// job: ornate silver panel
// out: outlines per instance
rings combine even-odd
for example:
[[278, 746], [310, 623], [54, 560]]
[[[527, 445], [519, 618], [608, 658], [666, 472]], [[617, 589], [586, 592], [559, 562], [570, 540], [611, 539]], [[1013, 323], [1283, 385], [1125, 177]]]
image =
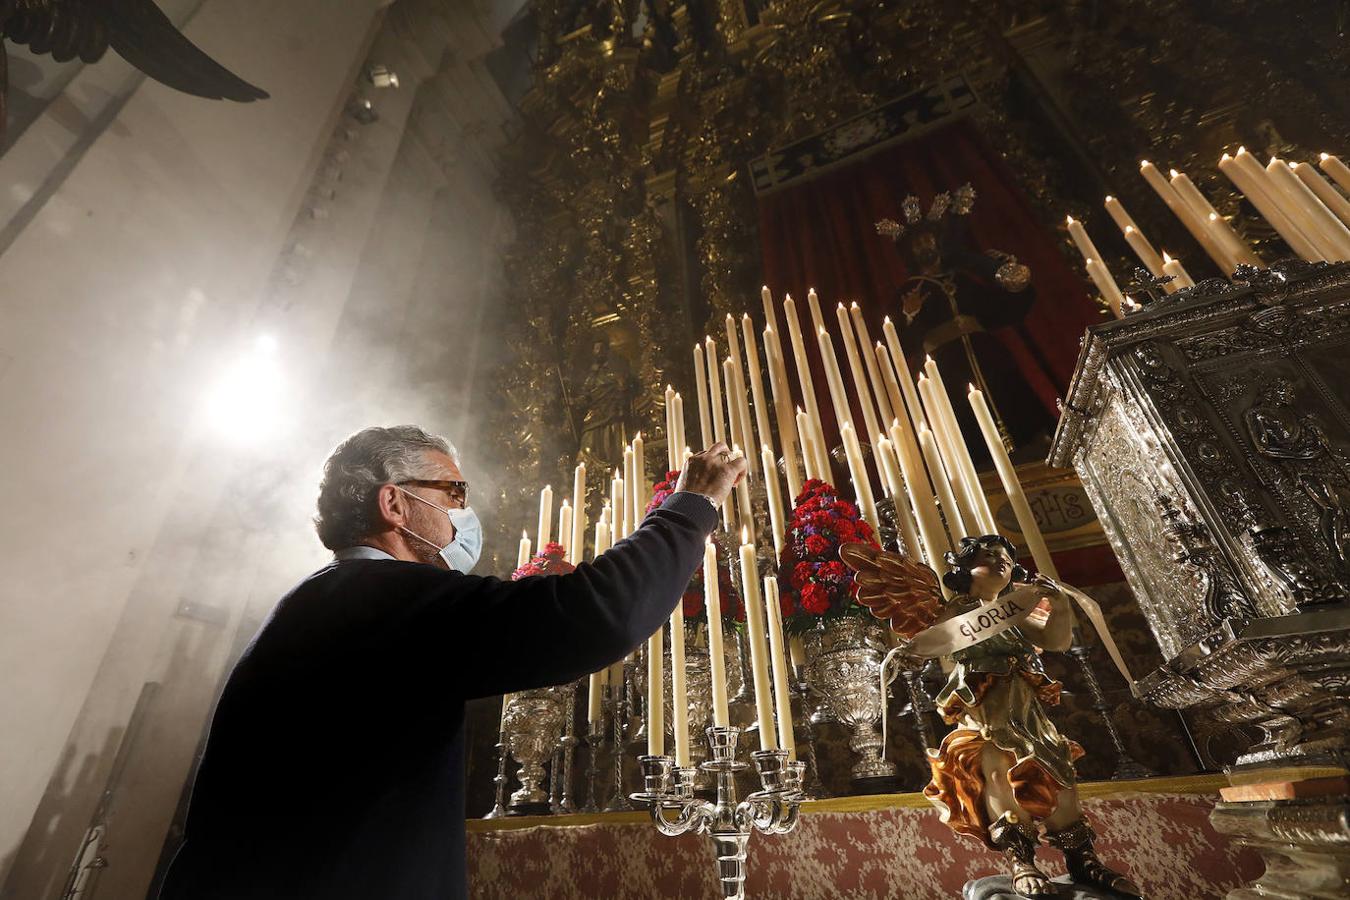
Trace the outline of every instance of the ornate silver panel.
[[1350, 661], [1350, 388], [1350, 266], [1285, 262], [1264, 270], [1239, 270], [1236, 282], [1210, 281], [1153, 302], [1143, 312], [1089, 329], [1050, 455], [1049, 464], [1075, 466], [1167, 662], [1140, 682], [1145, 698], [1163, 707], [1202, 707], [1217, 721], [1258, 726], [1267, 738], [1241, 761], [1252, 764], [1312, 757], [1344, 759], [1350, 742], [1346, 687]]

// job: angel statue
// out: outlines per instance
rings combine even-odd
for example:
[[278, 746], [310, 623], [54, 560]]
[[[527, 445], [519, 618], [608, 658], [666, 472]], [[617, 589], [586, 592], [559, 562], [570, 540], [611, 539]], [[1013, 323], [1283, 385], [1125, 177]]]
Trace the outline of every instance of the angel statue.
[[[174, 89], [205, 98], [248, 102], [269, 97], [266, 92], [246, 82], [212, 59], [184, 36], [153, 0], [21, 0], [0, 3], [0, 37], [28, 47], [33, 54], [49, 54], [59, 63], [77, 58], [86, 63], [96, 63], [111, 48], [142, 72]], [[0, 132], [4, 122], [7, 60], [3, 42], [0, 42]]]
[[1004, 854], [1011, 864], [1011, 887], [1022, 898], [1058, 897], [1056, 886], [1036, 864], [1035, 854], [1041, 838], [1063, 852], [1072, 882], [1135, 897], [1143, 896], [1133, 882], [1102, 863], [1093, 849], [1094, 833], [1085, 819], [1077, 795], [1074, 762], [1084, 750], [1059, 733], [1044, 708], [1058, 703], [1061, 685], [1047, 674], [1039, 657], [1040, 649], [1067, 650], [1074, 621], [1070, 600], [1084, 595], [1041, 574], [1031, 576], [1016, 561], [1013, 545], [999, 534], [962, 538], [958, 550], [944, 554], [948, 571], [941, 579], [952, 595], [945, 599], [933, 570], [909, 557], [860, 544], [842, 546], [840, 556], [857, 574], [858, 600], [906, 640], [902, 651], [921, 657], [950, 656], [954, 666], [935, 703], [945, 721], [956, 726], [929, 756], [932, 778], [924, 792], [950, 828]]

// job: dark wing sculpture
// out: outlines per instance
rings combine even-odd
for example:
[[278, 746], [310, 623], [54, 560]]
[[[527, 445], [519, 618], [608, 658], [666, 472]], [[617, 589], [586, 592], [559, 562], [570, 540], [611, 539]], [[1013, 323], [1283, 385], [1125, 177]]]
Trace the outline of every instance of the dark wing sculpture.
[[843, 544], [839, 551], [842, 561], [854, 570], [858, 591], [857, 600], [869, 609], [876, 618], [889, 621], [891, 630], [907, 638], [912, 638], [935, 623], [940, 617], [944, 600], [937, 576], [931, 568], [903, 554], [887, 551], [862, 543]]
[[8, 8], [8, 14], [0, 24], [5, 38], [26, 46], [35, 54], [49, 54], [60, 63], [77, 57], [86, 63], [98, 62], [110, 47], [134, 67], [171, 88], [200, 97], [248, 102], [268, 98], [268, 94], [230, 72], [189, 41], [151, 0], [12, 0], [0, 4], [0, 10]]

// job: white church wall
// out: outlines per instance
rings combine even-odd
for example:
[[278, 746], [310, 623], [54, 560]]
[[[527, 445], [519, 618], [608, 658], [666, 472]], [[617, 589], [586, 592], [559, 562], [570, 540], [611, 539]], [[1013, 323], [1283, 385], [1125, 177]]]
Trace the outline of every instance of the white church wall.
[[[0, 833], [0, 884], [65, 750], [71, 780], [78, 779], [85, 752], [97, 757], [149, 678], [169, 622], [124, 619], [129, 596], [157, 596], [171, 605], [178, 600], [147, 582], [146, 559], [159, 556], [151, 576], [167, 592], [195, 590], [190, 572], [213, 552], [192, 549], [166, 530], [209, 514], [223, 474], [246, 462], [204, 419], [203, 400], [220, 374], [249, 343], [269, 274], [352, 83], [378, 7], [377, 0], [265, 2], [261, 0], [207, 0], [184, 29], [189, 37], [233, 70], [272, 93], [268, 101], [244, 105], [199, 100], [143, 80], [106, 122], [67, 114], [112, 91], [128, 73], [120, 59], [82, 69], [0, 163], [0, 183], [10, 203], [0, 264], [0, 429], [1, 503], [0, 538], [7, 566], [0, 594]], [[87, 721], [89, 747], [67, 739], [93, 685], [104, 690], [106, 727]], [[205, 581], [207, 593], [247, 587], [254, 572], [226, 555]], [[72, 148], [77, 151], [37, 209], [34, 163]], [[58, 144], [46, 139], [64, 129], [95, 129]], [[346, 293], [339, 283], [326, 315], [334, 320]], [[120, 643], [115, 659], [107, 656], [114, 634]]]

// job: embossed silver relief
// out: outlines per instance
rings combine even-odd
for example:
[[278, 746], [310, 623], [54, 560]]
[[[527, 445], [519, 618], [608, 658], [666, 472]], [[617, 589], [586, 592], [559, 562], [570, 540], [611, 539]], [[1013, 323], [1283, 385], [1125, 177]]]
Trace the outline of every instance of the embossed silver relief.
[[1350, 516], [1347, 512], [1344, 491], [1350, 484], [1346, 470], [1335, 456], [1321, 418], [1299, 408], [1294, 385], [1289, 379], [1277, 376], [1270, 380], [1255, 403], [1245, 413], [1244, 422], [1251, 440], [1260, 454], [1272, 463], [1309, 500], [1323, 542], [1333, 564], [1343, 572], [1350, 567]]
[[1279, 264], [1270, 270], [1240, 272], [1247, 284], [1201, 286], [1186, 297], [1090, 330], [1048, 462], [1060, 465], [1073, 461], [1167, 662], [1139, 682], [1141, 697], [1159, 706], [1190, 709], [1219, 725], [1258, 730], [1264, 738], [1237, 761], [1240, 766], [1315, 761], [1345, 762], [1350, 756], [1350, 406], [1350, 265]]

